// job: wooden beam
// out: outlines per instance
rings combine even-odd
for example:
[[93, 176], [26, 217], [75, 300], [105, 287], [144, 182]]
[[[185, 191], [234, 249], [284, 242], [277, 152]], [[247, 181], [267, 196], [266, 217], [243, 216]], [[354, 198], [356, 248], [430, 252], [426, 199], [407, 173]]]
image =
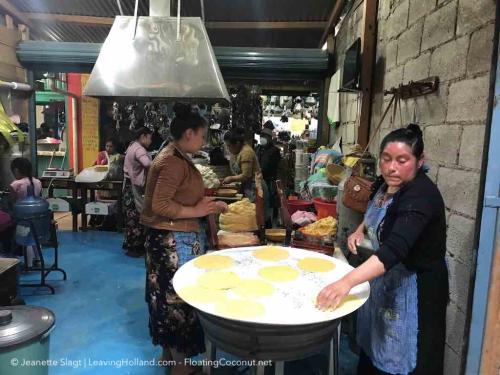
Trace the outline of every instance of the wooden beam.
[[[205, 25], [207, 29], [321, 29], [325, 27], [326, 22], [320, 21], [296, 21], [291, 22], [206, 22]], [[31, 20], [42, 22], [59, 22], [93, 26], [109, 26], [113, 24], [114, 18], [110, 17], [98, 17], [60, 14], [42, 13], [24, 13], [25, 16]]]
[[15, 18], [22, 23], [31, 27], [32, 27], [32, 24], [28, 18], [24, 16], [24, 14], [17, 9], [14, 5], [9, 2], [9, 0], [0, 0], [0, 9], [2, 9], [10, 16]]
[[210, 22], [205, 22], [205, 24], [207, 29], [322, 29], [326, 26], [326, 22], [322, 21], [298, 21], [276, 22]]
[[498, 240], [495, 245], [496, 246], [495, 255], [493, 262], [493, 267], [491, 273], [491, 280], [488, 301], [485, 332], [484, 337], [484, 341], [481, 359], [481, 374], [494, 374], [498, 371], [500, 363], [500, 243]]
[[71, 23], [83, 25], [94, 26], [109, 26], [113, 24], [114, 18], [110, 17], [79, 16], [79, 15], [52, 14], [52, 13], [23, 13], [27, 18], [31, 20], [47, 23], [52, 22], [56, 22]]
[[358, 142], [363, 148], [367, 145], [369, 138], [371, 115], [372, 93], [372, 80], [376, 55], [377, 23], [377, 18], [378, 0], [367, 0], [363, 2], [363, 30], [361, 43], [362, 57], [361, 84], [362, 96], [360, 122], [358, 133]]
[[[336, 25], [339, 19], [340, 15], [345, 3], [345, 0], [336, 0], [334, 7], [325, 26], [324, 31], [319, 43], [319, 49], [323, 46], [327, 39], [328, 33], [329, 35]], [[365, 0], [365, 2], [370, 2], [370, 0]]]

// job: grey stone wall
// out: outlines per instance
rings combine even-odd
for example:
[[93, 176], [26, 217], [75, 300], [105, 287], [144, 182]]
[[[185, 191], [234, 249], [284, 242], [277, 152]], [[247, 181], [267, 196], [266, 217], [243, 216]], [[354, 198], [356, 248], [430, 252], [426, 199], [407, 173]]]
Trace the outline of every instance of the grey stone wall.
[[[344, 144], [348, 146], [355, 144], [357, 137], [357, 130], [356, 119], [360, 110], [361, 102], [357, 93], [341, 93], [339, 98], [340, 108], [340, 125], [338, 129], [330, 132], [330, 143], [334, 143], [337, 138], [341, 136]], [[362, 36], [363, 0], [356, 0], [343, 21], [337, 35], [335, 47], [336, 52], [335, 57], [335, 66], [341, 68], [344, 63], [345, 52], [354, 42], [357, 38]]]
[[[473, 239], [477, 219], [476, 214], [487, 111], [495, 11], [495, 0], [379, 0], [377, 52], [372, 103], [371, 137], [376, 137], [370, 151], [377, 155], [381, 138], [393, 129], [415, 119], [423, 129], [427, 162], [431, 169], [429, 176], [436, 182], [445, 200], [448, 223], [447, 258], [450, 274], [450, 303], [447, 314], [447, 328], [445, 374], [459, 374], [465, 357], [466, 313], [475, 258]], [[422, 79], [434, 75], [440, 76], [440, 86], [437, 93], [403, 102], [400, 111], [393, 122], [388, 115], [378, 134], [372, 134], [390, 98], [383, 95], [383, 90], [413, 80]], [[343, 46], [342, 40], [337, 40], [338, 46]]]

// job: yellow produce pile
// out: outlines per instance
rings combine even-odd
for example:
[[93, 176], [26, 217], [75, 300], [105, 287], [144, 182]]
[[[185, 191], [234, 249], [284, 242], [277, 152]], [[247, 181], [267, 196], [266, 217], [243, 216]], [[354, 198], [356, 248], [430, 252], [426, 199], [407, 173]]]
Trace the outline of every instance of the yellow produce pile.
[[332, 236], [336, 234], [337, 230], [337, 220], [330, 216], [325, 218], [321, 219], [314, 223], [308, 225], [301, 229], [301, 231], [304, 235], [315, 236]]
[[229, 232], [247, 232], [256, 231], [258, 228], [256, 218], [256, 211], [255, 204], [251, 203], [247, 198], [242, 199], [242, 200], [229, 205], [226, 213], [220, 215], [219, 220], [219, 226], [221, 230]]

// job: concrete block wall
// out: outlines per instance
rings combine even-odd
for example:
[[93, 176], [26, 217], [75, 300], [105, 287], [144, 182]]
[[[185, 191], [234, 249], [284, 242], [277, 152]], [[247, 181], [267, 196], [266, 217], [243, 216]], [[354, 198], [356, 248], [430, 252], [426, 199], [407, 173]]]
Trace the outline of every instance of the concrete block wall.
[[390, 97], [383, 97], [383, 90], [413, 80], [417, 80], [436, 75], [440, 77], [440, 85], [437, 93], [403, 102], [394, 121], [386, 119], [379, 134], [372, 134], [376, 139], [371, 151], [376, 154], [382, 137], [391, 130], [415, 119], [423, 129], [427, 162], [431, 170], [429, 175], [437, 184], [445, 200], [448, 222], [447, 258], [450, 274], [450, 302], [447, 313], [447, 329], [445, 367], [445, 374], [454, 375], [460, 373], [465, 356], [465, 342], [468, 299], [471, 293], [470, 283], [475, 265], [475, 253], [473, 241], [475, 229], [481, 167], [490, 82], [489, 78], [493, 45], [495, 0], [379, 0], [377, 53], [375, 70], [371, 128], [372, 133]]
[[[330, 143], [333, 144], [338, 137], [342, 137], [344, 146], [355, 145], [357, 137], [357, 125], [356, 121], [361, 104], [360, 98], [357, 92], [349, 93], [342, 92], [339, 97], [340, 115], [340, 127], [335, 131], [330, 131]], [[335, 66], [341, 70], [344, 63], [345, 52], [354, 42], [358, 38], [362, 37], [363, 0], [356, 0], [353, 4], [343, 21], [337, 35], [335, 48], [337, 52], [335, 55]]]

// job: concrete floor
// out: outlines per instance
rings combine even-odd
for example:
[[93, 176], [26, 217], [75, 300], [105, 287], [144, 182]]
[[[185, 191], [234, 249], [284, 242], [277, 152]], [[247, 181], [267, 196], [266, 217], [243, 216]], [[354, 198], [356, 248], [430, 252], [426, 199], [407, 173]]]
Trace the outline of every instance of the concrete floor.
[[[73, 233], [69, 231], [60, 231], [58, 235], [60, 243], [60, 265], [68, 273], [68, 281], [62, 281], [58, 273], [49, 275], [50, 284], [56, 288], [56, 295], [49, 295], [45, 289], [22, 288], [21, 293], [27, 304], [47, 307], [56, 314], [56, 327], [51, 336], [50, 356], [52, 360], [59, 360], [60, 365], [49, 368], [49, 374], [168, 374], [168, 370], [156, 367], [125, 366], [118, 368], [114, 364], [95, 367], [89, 367], [89, 361], [152, 360], [159, 356], [160, 349], [151, 344], [147, 326], [148, 315], [147, 306], [144, 299], [144, 260], [124, 256], [121, 247], [122, 235], [117, 233], [101, 232]], [[285, 374], [323, 374], [327, 364], [326, 356], [320, 354], [307, 360], [286, 363]], [[342, 337], [340, 359], [341, 374], [349, 375], [354, 374], [357, 358], [348, 348], [346, 340]], [[217, 374], [240, 373], [233, 369], [226, 369], [219, 368]], [[34, 275], [21, 275], [23, 282], [31, 279]], [[44, 251], [46, 257], [52, 253], [50, 248]], [[228, 354], [218, 354], [227, 358]]]

